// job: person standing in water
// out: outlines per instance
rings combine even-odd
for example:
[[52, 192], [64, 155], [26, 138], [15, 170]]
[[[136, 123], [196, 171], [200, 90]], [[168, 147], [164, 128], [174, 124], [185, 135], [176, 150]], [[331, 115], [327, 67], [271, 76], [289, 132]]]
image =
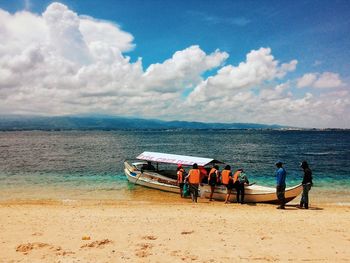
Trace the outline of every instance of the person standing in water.
[[186, 173], [184, 169], [181, 164], [178, 164], [177, 171], [177, 183], [180, 189], [180, 196], [183, 197], [184, 197], [183, 194], [184, 181]]
[[303, 190], [299, 208], [303, 208], [303, 205], [307, 210], [309, 207], [309, 199], [308, 194], [313, 184], [312, 179], [312, 172], [308, 165], [307, 161], [303, 161], [300, 165], [300, 166], [303, 170], [304, 174], [302, 182]]
[[281, 161], [277, 161], [275, 164], [277, 168], [276, 173], [276, 193], [279, 203], [278, 209], [285, 209], [285, 200], [286, 176], [286, 172], [284, 168], [283, 167], [282, 168], [283, 164]]
[[208, 178], [208, 184], [210, 185], [211, 189], [210, 198], [209, 196], [209, 201], [212, 201], [213, 194], [215, 189], [215, 187], [218, 183], [219, 177], [219, 169], [218, 165], [213, 165], [213, 166], [209, 173]]
[[196, 202], [197, 204], [198, 192], [199, 185], [201, 181], [200, 169], [199, 171], [197, 163], [194, 163], [191, 169], [186, 177], [186, 181], [187, 179], [189, 183], [190, 195], [191, 193], [192, 202]]
[[222, 184], [226, 186], [227, 191], [225, 200], [225, 204], [229, 203], [229, 200], [230, 196], [233, 186], [233, 180], [232, 176], [231, 169], [230, 165], [226, 165], [224, 170], [222, 171], [221, 176]]

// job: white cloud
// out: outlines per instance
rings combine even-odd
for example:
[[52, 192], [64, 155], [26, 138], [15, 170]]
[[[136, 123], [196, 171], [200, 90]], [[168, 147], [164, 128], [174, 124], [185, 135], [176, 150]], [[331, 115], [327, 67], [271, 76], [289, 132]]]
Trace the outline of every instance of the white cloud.
[[290, 93], [286, 93], [290, 87], [289, 83], [285, 83], [281, 84], [276, 86], [276, 87], [269, 89], [262, 89], [259, 94], [259, 98], [263, 101], [270, 101], [275, 100], [282, 99], [286, 97], [291, 97], [291, 95]]
[[302, 77], [297, 80], [297, 87], [301, 88], [305, 87], [309, 87], [313, 85], [317, 78], [316, 74], [312, 73], [309, 73], [302, 76]]
[[322, 88], [337, 88], [342, 86], [343, 84], [339, 74], [330, 72], [325, 72], [321, 74], [319, 73], [307, 73], [297, 80], [297, 87], [301, 88], [305, 87]]
[[[134, 49], [133, 36], [113, 23], [77, 14], [61, 3], [52, 3], [41, 16], [25, 11], [12, 14], [0, 9], [0, 114], [33, 114], [54, 115], [86, 113], [104, 113], [127, 116], [204, 121], [276, 123], [296, 126], [335, 127], [350, 127], [350, 95], [337, 73], [308, 73], [297, 81], [297, 87], [334, 88], [303, 94], [303, 90], [294, 88], [295, 81], [284, 79], [288, 73], [296, 70], [297, 60], [281, 63], [273, 57], [271, 49], [263, 48], [249, 52], [244, 61], [235, 66], [227, 64], [228, 53], [217, 50], [207, 55], [197, 44], [175, 52], [172, 57], [143, 69], [142, 59], [133, 62], [124, 54]], [[204, 80], [203, 73], [217, 69], [216, 73]], [[188, 97], [183, 96], [191, 91]]]
[[81, 32], [79, 28], [80, 24], [80, 20], [77, 14], [70, 10], [65, 6], [59, 3], [51, 3], [43, 14], [44, 19], [49, 31], [49, 45], [51, 45], [54, 51], [55, 51], [61, 56], [68, 60], [73, 61], [77, 63], [86, 63], [90, 62], [90, 55], [85, 41]]
[[270, 48], [261, 48], [258, 50], [253, 50], [247, 54], [246, 62], [242, 62], [236, 67], [228, 65], [220, 69], [217, 75], [209, 78], [198, 85], [189, 97], [190, 102], [205, 102], [213, 99], [213, 97], [217, 99], [221, 98], [224, 95], [228, 95], [233, 92], [236, 92], [240, 90], [248, 89], [261, 84], [265, 81], [272, 80], [278, 78], [283, 78], [287, 72], [295, 70], [297, 62], [295, 59], [289, 63], [286, 63], [279, 66], [279, 62], [272, 56]]
[[127, 51], [131, 51], [134, 47], [133, 40], [133, 36], [129, 33], [122, 31], [117, 24], [112, 23], [108, 21], [98, 20], [88, 16], [80, 16], [80, 26], [79, 28], [82, 33], [87, 44], [89, 46], [93, 44], [99, 43], [103, 45], [107, 45], [115, 51], [123, 52]]
[[192, 46], [184, 50], [176, 52], [171, 59], [169, 59], [160, 64], [154, 64], [149, 66], [144, 75], [144, 78], [149, 89], [161, 91], [174, 92], [181, 90], [189, 86], [193, 86], [201, 81], [201, 74], [206, 71], [215, 68], [219, 66], [227, 59], [228, 55], [226, 52], [221, 52], [217, 49], [213, 54], [208, 55], [197, 46]]
[[[206, 71], [217, 67], [222, 64], [229, 55], [224, 52], [216, 51], [208, 55], [197, 46], [192, 46], [184, 50], [175, 52], [173, 57], [161, 63], [152, 65], [144, 72], [141, 59], [133, 63], [122, 53], [129, 51], [134, 47], [132, 35], [123, 31], [116, 25], [110, 22], [98, 20], [87, 16], [79, 16], [65, 5], [58, 3], [51, 3], [42, 15], [36, 15], [29, 12], [19, 12], [13, 15], [5, 11], [0, 11], [1, 30], [5, 40], [0, 43], [0, 86], [2, 102], [0, 108], [2, 113], [64, 114], [86, 112], [104, 112], [114, 114], [125, 114], [150, 116], [154, 114], [159, 114], [162, 108], [171, 107], [170, 101], [178, 100], [184, 89], [201, 81], [201, 75]], [[148, 106], [140, 106], [142, 101], [148, 101]], [[125, 105], [126, 100], [134, 105]]]
[[315, 82], [313, 86], [316, 88], [336, 88], [341, 86], [342, 84], [339, 74], [330, 72], [324, 72], [324, 73], [319, 76], [319, 77]]

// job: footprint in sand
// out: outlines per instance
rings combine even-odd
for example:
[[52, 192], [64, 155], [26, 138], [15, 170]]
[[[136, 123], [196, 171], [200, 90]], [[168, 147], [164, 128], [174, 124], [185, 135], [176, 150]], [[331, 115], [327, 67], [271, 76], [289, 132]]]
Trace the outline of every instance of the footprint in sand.
[[112, 244], [114, 242], [108, 239], [103, 239], [105, 240], [95, 241], [81, 246], [81, 248], [102, 248], [106, 245], [108, 244]]
[[158, 238], [156, 236], [150, 235], [146, 235], [148, 236], [143, 236], [142, 239], [145, 240], [155, 240]]
[[182, 260], [184, 261], [188, 261], [188, 260], [190, 261], [194, 261], [198, 259], [198, 256], [187, 253], [187, 255], [181, 257]]
[[50, 245], [46, 243], [36, 242], [33, 243], [21, 244], [16, 247], [16, 251], [18, 252], [27, 253], [32, 250], [34, 249], [38, 249], [46, 247], [50, 247]]
[[47, 249], [51, 251], [57, 255], [62, 255], [64, 256], [70, 254], [76, 254], [73, 252], [69, 251], [65, 251], [59, 246], [54, 246], [46, 243], [36, 242], [32, 242], [34, 243], [21, 244], [16, 247], [16, 251], [19, 252], [24, 253], [22, 254], [26, 255], [31, 251], [35, 249]]
[[142, 258], [146, 257], [150, 255], [151, 255], [150, 249], [151, 250], [153, 246], [154, 245], [147, 243], [141, 243], [143, 244], [138, 244], [139, 248], [136, 251], [135, 255]]
[[194, 230], [190, 231], [182, 231], [181, 234], [184, 235], [190, 234], [194, 233]]
[[189, 251], [185, 250], [186, 251], [178, 250], [173, 250], [175, 251], [171, 251], [170, 255], [175, 257], [179, 257], [182, 261], [194, 261], [198, 259], [198, 256], [191, 254]]
[[171, 251], [170, 255], [173, 256], [179, 256], [180, 253], [181, 255], [181, 250], [173, 250], [175, 251]]

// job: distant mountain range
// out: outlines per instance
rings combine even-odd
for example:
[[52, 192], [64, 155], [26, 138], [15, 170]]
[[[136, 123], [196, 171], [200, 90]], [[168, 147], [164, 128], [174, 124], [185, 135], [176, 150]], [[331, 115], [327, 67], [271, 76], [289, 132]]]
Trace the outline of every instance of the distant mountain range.
[[130, 118], [107, 116], [60, 116], [52, 117], [30, 116], [0, 116], [0, 130], [3, 131], [28, 130], [120, 130], [143, 129], [278, 129], [289, 128], [285, 126], [275, 125], [268, 125], [252, 123], [208, 123], [198, 122], [176, 121], [164, 121], [153, 119]]

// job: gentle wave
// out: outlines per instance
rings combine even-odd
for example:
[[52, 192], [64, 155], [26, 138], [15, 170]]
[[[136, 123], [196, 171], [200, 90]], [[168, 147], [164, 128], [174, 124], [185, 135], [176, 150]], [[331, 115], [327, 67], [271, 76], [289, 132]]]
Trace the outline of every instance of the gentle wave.
[[330, 151], [328, 152], [307, 152], [303, 154], [308, 155], [317, 155], [315, 156], [320, 155], [336, 155], [340, 153], [335, 151]]

